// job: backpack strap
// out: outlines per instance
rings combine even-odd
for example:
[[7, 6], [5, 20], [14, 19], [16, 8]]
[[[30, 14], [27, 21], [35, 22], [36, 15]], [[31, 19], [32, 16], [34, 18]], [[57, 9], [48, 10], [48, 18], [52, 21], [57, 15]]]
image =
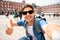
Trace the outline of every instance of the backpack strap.
[[[40, 24], [39, 23], [40, 20], [35, 20], [34, 25], [35, 28], [38, 33], [42, 35], [43, 39], [45, 40], [44, 33], [43, 29], [42, 29]], [[41, 28], [38, 28], [39, 27]]]
[[[40, 19], [39, 17], [39, 20], [35, 20], [38, 18], [35, 18], [34, 21], [34, 25], [37, 32], [40, 33], [40, 32], [44, 33], [42, 28], [40, 24], [39, 25], [40, 21], [39, 23]], [[43, 20], [42, 17], [41, 20]], [[39, 28], [38, 29], [38, 27], [39, 27]]]

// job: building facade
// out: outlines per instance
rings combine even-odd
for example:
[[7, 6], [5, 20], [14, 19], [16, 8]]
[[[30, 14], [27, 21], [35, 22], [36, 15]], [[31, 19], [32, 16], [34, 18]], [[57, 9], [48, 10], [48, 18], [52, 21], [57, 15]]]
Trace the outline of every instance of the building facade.
[[6, 12], [6, 11], [13, 12], [15, 10], [20, 11], [22, 7], [26, 4], [24, 0], [21, 2], [23, 3], [13, 2], [9, 1], [5, 1], [1, 0], [0, 3], [0, 12], [3, 12], [1, 11]]
[[42, 11], [42, 12], [47, 13], [60, 13], [60, 4], [53, 4], [55, 5], [50, 5], [41, 7]]
[[[4, 0], [0, 0], [0, 14], [3, 12], [7, 11], [12, 12], [15, 10], [17, 10], [18, 12], [25, 6], [23, 5], [27, 5], [26, 4], [25, 0], [22, 1], [22, 3], [14, 2]], [[37, 6], [35, 9], [35, 11], [39, 13], [43, 12], [44, 13], [60, 13], [60, 4], [54, 4], [54, 5], [42, 6], [43, 7]]]

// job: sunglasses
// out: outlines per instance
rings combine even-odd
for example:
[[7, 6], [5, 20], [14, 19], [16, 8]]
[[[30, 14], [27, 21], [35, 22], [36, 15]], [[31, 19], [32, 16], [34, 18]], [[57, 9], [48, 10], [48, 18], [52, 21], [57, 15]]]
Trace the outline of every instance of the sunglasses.
[[27, 15], [27, 13], [31, 14], [35, 11], [33, 10], [28, 10], [30, 11], [26, 11], [22, 12], [23, 15]]

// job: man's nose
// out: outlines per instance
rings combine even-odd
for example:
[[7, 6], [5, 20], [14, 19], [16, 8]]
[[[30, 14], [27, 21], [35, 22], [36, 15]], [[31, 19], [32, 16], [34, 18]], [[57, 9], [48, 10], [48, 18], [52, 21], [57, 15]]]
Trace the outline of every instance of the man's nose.
[[29, 15], [28, 11], [27, 14], [28, 15]]

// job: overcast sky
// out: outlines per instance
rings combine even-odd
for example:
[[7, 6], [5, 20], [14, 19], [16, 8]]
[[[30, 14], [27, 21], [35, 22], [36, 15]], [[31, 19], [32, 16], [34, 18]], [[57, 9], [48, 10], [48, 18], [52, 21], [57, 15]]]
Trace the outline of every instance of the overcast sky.
[[[37, 5], [42, 6], [55, 4], [60, 3], [60, 0], [25, 0], [27, 4], [28, 2], [30, 4], [35, 3]], [[24, 0], [9, 0], [9, 1], [20, 2], [20, 3]], [[7, 0], [7, 1], [8, 1], [8, 0]]]

